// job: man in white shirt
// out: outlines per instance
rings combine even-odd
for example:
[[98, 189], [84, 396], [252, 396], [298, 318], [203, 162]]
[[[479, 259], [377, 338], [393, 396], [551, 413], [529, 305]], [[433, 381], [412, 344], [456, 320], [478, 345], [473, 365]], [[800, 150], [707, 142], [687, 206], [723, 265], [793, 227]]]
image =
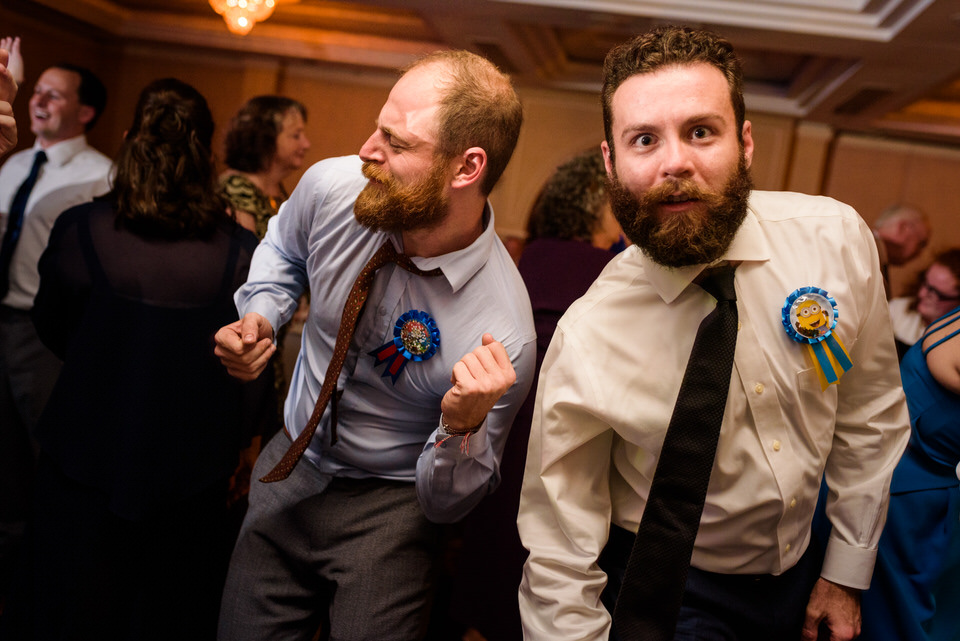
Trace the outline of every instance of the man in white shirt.
[[[729, 42], [706, 32], [665, 26], [615, 48], [606, 57], [603, 105], [606, 139], [603, 143], [615, 214], [634, 246], [615, 258], [591, 288], [562, 318], [544, 361], [531, 433], [518, 524], [522, 540], [530, 552], [519, 593], [525, 639], [608, 639], [612, 621], [600, 598], [608, 579], [597, 559], [610, 541], [604, 561], [623, 568], [648, 500], [652, 478], [698, 327], [717, 302], [694, 282], [707, 267], [725, 263], [736, 267], [737, 344], [714, 461], [673, 639], [805, 639], [816, 640], [819, 625], [829, 626], [833, 639], [851, 640], [859, 631], [859, 591], [869, 585], [886, 510], [891, 473], [909, 438], [909, 424], [873, 236], [852, 208], [827, 198], [752, 190], [748, 170], [754, 154], [750, 123], [745, 120], [740, 66]], [[822, 341], [805, 341], [794, 312], [803, 295], [816, 296], [831, 321]], [[823, 558], [811, 543], [811, 523], [824, 473], [832, 491], [826, 508], [834, 527]], [[853, 367], [819, 371], [816, 357], [827, 345], [838, 363], [848, 355]]]
[[[29, 317], [39, 285], [38, 263], [56, 218], [66, 209], [108, 192], [111, 160], [86, 143], [85, 132], [93, 126], [105, 105], [106, 91], [101, 81], [88, 70], [66, 63], [47, 68], [37, 81], [29, 103], [31, 130], [37, 138], [33, 147], [12, 155], [0, 168], [0, 238], [4, 239], [0, 256], [0, 442], [0, 592], [6, 592], [6, 578], [21, 538], [35, 454], [32, 432], [59, 373], [60, 361], [41, 344]], [[18, 191], [25, 204], [20, 215], [10, 224]]]

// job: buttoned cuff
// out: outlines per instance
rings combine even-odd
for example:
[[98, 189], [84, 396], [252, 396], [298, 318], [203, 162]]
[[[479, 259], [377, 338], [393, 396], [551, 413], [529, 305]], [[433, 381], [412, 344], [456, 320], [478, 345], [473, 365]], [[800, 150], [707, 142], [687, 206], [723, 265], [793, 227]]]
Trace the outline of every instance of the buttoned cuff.
[[[446, 434], [440, 425], [434, 435], [434, 442], [437, 447], [460, 447], [462, 455], [469, 455], [474, 458], [489, 449], [490, 445], [486, 427], [487, 423], [486, 417], [476, 432], [470, 432], [463, 436]], [[468, 448], [461, 447], [464, 439], [468, 439]]]
[[832, 536], [829, 540], [821, 572], [821, 577], [832, 582], [852, 588], [864, 590], [869, 588], [877, 555], [877, 551], [852, 546]]
[[263, 299], [253, 299], [249, 301], [245, 309], [241, 314], [241, 320], [246, 313], [255, 313], [259, 314], [269, 322], [273, 331], [273, 342], [276, 346], [277, 331], [280, 324], [279, 311], [276, 306], [272, 304], [268, 298], [264, 297]]

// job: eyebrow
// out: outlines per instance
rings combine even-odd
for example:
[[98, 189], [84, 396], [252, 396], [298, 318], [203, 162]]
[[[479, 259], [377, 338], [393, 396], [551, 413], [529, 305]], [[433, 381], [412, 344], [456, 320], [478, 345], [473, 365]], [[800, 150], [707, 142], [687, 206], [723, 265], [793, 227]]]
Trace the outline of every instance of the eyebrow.
[[[722, 114], [714, 112], [707, 112], [705, 113], [697, 114], [684, 120], [682, 125], [686, 127], [692, 126], [698, 123], [702, 123], [712, 121], [729, 122]], [[630, 131], [633, 132], [637, 131], [658, 130], [664, 128], [660, 125], [656, 125], [643, 121], [637, 121], [624, 127], [624, 132]]]

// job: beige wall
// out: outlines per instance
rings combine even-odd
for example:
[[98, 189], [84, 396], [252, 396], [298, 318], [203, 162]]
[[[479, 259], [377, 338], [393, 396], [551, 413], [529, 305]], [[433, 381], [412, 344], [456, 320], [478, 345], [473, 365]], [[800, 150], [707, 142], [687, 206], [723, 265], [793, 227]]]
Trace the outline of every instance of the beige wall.
[[904, 203], [916, 206], [928, 215], [932, 229], [930, 243], [922, 255], [902, 268], [891, 268], [891, 282], [896, 292], [901, 293], [912, 283], [916, 274], [927, 266], [935, 253], [948, 248], [960, 247], [960, 228], [957, 224], [960, 207], [960, 147], [904, 142], [850, 135], [837, 136], [831, 157], [831, 166], [826, 176], [824, 193], [849, 203], [870, 223], [890, 204]]
[[[141, 88], [153, 79], [172, 75], [192, 84], [207, 97], [218, 126], [214, 150], [220, 155], [223, 133], [232, 115], [247, 98], [264, 93], [281, 93], [303, 101], [308, 109], [307, 133], [313, 145], [305, 166], [325, 157], [355, 153], [373, 129], [377, 115], [395, 79], [395, 74], [323, 68], [317, 65], [249, 55], [212, 53], [198, 47], [180, 47], [106, 40], [83, 25], [65, 24], [52, 13], [26, 16], [0, 7], [0, 35], [22, 35], [28, 75], [15, 106], [21, 134], [21, 148], [32, 144], [26, 105], [33, 85], [42, 70], [61, 59], [88, 66], [102, 76], [111, 94], [106, 112], [90, 136], [91, 142], [109, 155], [116, 153]], [[752, 168], [755, 184], [759, 189], [784, 189], [833, 196], [854, 206], [869, 223], [888, 205], [901, 202], [917, 205], [929, 214], [934, 232], [929, 250], [913, 264], [892, 272], [893, 289], [900, 291], [936, 250], [960, 244], [960, 227], [954, 223], [960, 204], [960, 147], [840, 134], [823, 125], [774, 115], [750, 113], [755, 150]], [[503, 235], [523, 235], [529, 210], [542, 185], [556, 166], [574, 154], [599, 145], [603, 135], [598, 97], [588, 94], [521, 87], [517, 87], [524, 105], [525, 122], [512, 162], [491, 197], [497, 216], [497, 230]], [[290, 190], [299, 178], [298, 174], [286, 180]]]

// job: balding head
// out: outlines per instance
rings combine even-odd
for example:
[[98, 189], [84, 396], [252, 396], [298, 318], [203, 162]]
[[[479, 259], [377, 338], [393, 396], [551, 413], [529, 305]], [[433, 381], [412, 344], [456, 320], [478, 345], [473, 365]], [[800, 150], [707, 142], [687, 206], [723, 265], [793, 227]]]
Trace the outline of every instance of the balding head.
[[442, 70], [437, 80], [443, 94], [437, 116], [438, 152], [448, 157], [459, 155], [471, 147], [481, 147], [487, 154], [488, 169], [481, 185], [484, 194], [488, 195], [504, 171], [514, 150], [522, 122], [522, 107], [509, 78], [483, 57], [466, 51], [441, 51], [421, 58], [405, 69], [404, 73], [427, 66], [435, 65]]
[[917, 208], [904, 205], [894, 205], [883, 211], [874, 224], [874, 230], [885, 246], [888, 262], [892, 265], [902, 265], [916, 257], [924, 248], [929, 240], [930, 233], [929, 224], [925, 215]]

